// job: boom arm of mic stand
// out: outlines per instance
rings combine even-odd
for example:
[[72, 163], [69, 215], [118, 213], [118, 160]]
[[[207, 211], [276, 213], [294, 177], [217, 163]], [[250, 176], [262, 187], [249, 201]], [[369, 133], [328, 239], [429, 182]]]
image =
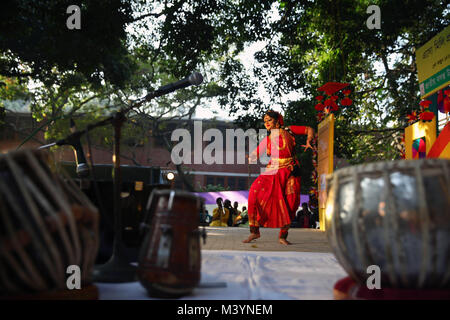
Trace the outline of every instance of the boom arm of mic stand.
[[93, 124], [88, 124], [86, 128], [82, 130], [73, 132], [65, 138], [59, 140], [55, 143], [49, 145], [43, 146], [40, 148], [46, 147], [50, 147], [54, 145], [59, 145], [57, 146], [68, 144], [73, 141], [80, 138], [84, 134], [96, 128], [111, 124], [115, 120], [118, 113], [126, 114], [133, 109], [152, 99], [157, 96], [154, 91], [153, 93], [147, 95], [144, 99], [133, 105], [123, 110], [118, 111], [113, 115], [106, 118]]
[[[87, 126], [84, 130], [75, 132], [69, 135], [64, 139], [57, 141], [56, 144], [59, 145], [68, 144], [67, 141], [73, 141], [73, 139], [81, 137], [81, 135], [89, 131], [98, 127], [104, 126], [112, 123], [116, 117], [118, 113], [125, 115], [130, 111], [135, 108], [140, 107], [144, 103], [149, 101], [155, 98], [166, 94], [174, 91], [180, 88], [192, 85], [198, 85], [203, 82], [203, 77], [199, 72], [195, 72], [187, 78], [177, 82], [169, 84], [159, 88], [155, 91], [148, 94], [140, 101], [126, 108], [119, 111], [113, 115], [105, 119], [93, 124]], [[180, 82], [184, 83], [180, 86]]]
[[[64, 139], [58, 140], [54, 145], [70, 144], [69, 142], [79, 141], [82, 134], [86, 133], [95, 128], [103, 126], [112, 123], [115, 131], [114, 138], [114, 215], [115, 221], [114, 226], [115, 232], [113, 246], [113, 254], [108, 262], [94, 270], [94, 280], [102, 282], [128, 282], [136, 280], [136, 268], [129, 263], [124, 255], [124, 246], [122, 236], [121, 198], [120, 200], [121, 184], [120, 153], [120, 143], [121, 127], [125, 119], [125, 115], [134, 108], [138, 107], [144, 103], [154, 98], [177, 89], [178, 87], [170, 85], [159, 89], [147, 95], [139, 102], [115, 113], [114, 115], [96, 123], [87, 126], [84, 130], [75, 132], [69, 135]], [[201, 77], [199, 73], [194, 80], [198, 82]], [[195, 82], [190, 84], [197, 84]]]

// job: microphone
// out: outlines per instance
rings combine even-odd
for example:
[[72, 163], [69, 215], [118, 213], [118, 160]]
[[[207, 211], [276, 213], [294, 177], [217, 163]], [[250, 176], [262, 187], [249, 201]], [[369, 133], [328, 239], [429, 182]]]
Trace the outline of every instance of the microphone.
[[83, 150], [80, 139], [81, 133], [76, 134], [76, 128], [74, 120], [71, 117], [70, 122], [70, 130], [72, 134], [69, 139], [58, 140], [55, 144], [60, 146], [63, 145], [68, 145], [73, 146], [77, 165], [76, 171], [77, 175], [81, 178], [86, 178], [89, 174], [89, 169]]
[[[79, 136], [73, 140], [71, 144], [75, 151], [75, 154], [77, 166], [76, 171], [77, 175], [81, 178], [86, 177], [89, 175], [89, 170]], [[74, 121], [71, 117], [70, 122], [70, 130], [73, 134], [76, 130], [76, 126]]]
[[183, 79], [173, 83], [163, 86], [159, 88], [154, 92], [150, 94], [149, 95], [153, 97], [156, 97], [164, 95], [179, 89], [182, 89], [192, 85], [198, 85], [202, 83], [203, 82], [203, 78], [202, 74], [198, 72], [195, 72]]

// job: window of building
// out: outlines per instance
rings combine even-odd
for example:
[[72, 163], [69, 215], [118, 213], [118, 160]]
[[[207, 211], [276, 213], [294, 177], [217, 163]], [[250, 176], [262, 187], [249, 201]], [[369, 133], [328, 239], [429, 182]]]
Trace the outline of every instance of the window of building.
[[216, 185], [226, 186], [225, 185], [225, 181], [224, 177], [216, 177]]
[[247, 190], [247, 178], [238, 178], [238, 190]]
[[231, 190], [235, 190], [236, 188], [236, 178], [232, 177], [228, 177], [227, 180], [228, 186], [230, 189]]
[[207, 176], [206, 179], [206, 185], [212, 185], [216, 184], [214, 182], [214, 177], [210, 176]]

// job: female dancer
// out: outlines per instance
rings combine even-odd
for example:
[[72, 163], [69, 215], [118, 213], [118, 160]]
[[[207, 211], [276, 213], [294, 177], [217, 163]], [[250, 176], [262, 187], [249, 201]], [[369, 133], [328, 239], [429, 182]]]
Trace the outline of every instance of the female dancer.
[[307, 140], [306, 145], [302, 145], [305, 149], [312, 148], [310, 143], [314, 135], [314, 131], [311, 127], [303, 126], [294, 126], [284, 127], [283, 117], [276, 111], [269, 110], [264, 116], [264, 124], [269, 134], [249, 156], [250, 162], [256, 162], [256, 160], [265, 150], [270, 158], [266, 171], [257, 178], [253, 183], [250, 189], [248, 203], [248, 213], [250, 229], [250, 236], [242, 242], [247, 243], [260, 237], [259, 227], [281, 228], [279, 235], [279, 242], [284, 245], [291, 244], [287, 240], [289, 225], [297, 210], [300, 203], [300, 177], [297, 171], [298, 167], [298, 162], [294, 157], [295, 135], [307, 134]]

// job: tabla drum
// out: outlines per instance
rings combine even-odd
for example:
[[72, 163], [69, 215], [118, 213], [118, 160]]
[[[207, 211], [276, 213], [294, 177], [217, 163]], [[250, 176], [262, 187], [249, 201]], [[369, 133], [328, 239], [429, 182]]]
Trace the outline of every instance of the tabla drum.
[[[98, 233], [99, 216], [97, 210], [70, 179], [66, 180], [52, 172], [47, 164], [49, 159], [46, 152], [25, 150], [0, 155], [0, 299], [96, 299], [98, 295], [97, 288], [92, 285], [91, 277], [99, 244]], [[82, 290], [67, 290], [78, 288], [79, 283]]]
[[137, 272], [139, 281], [147, 290], [150, 296], [164, 298], [175, 298], [190, 294], [200, 280], [201, 256], [199, 234], [199, 213], [203, 206], [203, 199], [187, 192], [171, 190], [154, 190], [150, 196], [146, 210], [146, 217], [144, 221], [144, 229], [147, 229], [140, 252]]
[[327, 235], [337, 260], [351, 277], [361, 285], [366, 285], [369, 277], [379, 268], [381, 288], [416, 289], [450, 289], [450, 159], [422, 159], [420, 160], [404, 160], [374, 163], [344, 168], [327, 177], [327, 182], [329, 186], [325, 214]]

